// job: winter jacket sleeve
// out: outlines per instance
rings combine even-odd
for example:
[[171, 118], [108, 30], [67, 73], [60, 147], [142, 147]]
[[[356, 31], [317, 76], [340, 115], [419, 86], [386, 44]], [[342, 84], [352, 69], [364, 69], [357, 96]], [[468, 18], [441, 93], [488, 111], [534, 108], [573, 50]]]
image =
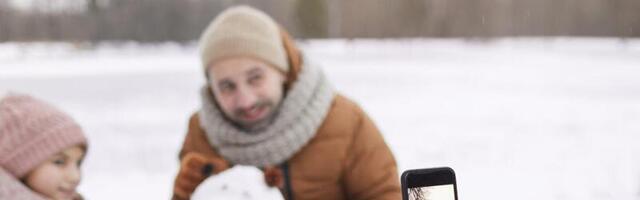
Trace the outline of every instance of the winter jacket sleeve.
[[401, 192], [399, 178], [395, 159], [380, 132], [368, 116], [361, 109], [357, 109], [361, 117], [354, 134], [350, 152], [347, 157], [344, 178], [348, 199], [361, 200], [396, 200], [401, 199]]
[[21, 182], [14, 177], [2, 168], [0, 166], [0, 199], [33, 200], [45, 200], [45, 198], [35, 192], [31, 190]]
[[179, 154], [179, 158], [182, 159], [187, 153], [192, 152], [196, 152], [203, 155], [207, 157], [212, 157], [221, 158], [221, 156], [217, 153], [209, 142], [203, 130], [200, 126], [198, 113], [194, 113], [190, 118], [188, 127], [188, 131]]
[[173, 191], [174, 193], [172, 199], [190, 199], [192, 194], [198, 186], [201, 183], [211, 175], [220, 173], [230, 167], [230, 164], [219, 155], [209, 143], [204, 133], [199, 124], [198, 114], [194, 114], [189, 121], [188, 131], [181, 150], [180, 149], [179, 157], [181, 165], [178, 173], [175, 178]]

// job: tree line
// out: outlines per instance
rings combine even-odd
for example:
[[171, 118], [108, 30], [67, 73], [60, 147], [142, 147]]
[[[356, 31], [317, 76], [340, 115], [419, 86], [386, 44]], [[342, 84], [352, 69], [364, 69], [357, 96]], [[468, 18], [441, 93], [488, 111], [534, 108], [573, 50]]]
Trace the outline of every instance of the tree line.
[[201, 32], [218, 13], [227, 7], [240, 4], [247, 4], [262, 9], [273, 17], [298, 38], [386, 38], [409, 37], [450, 37], [485, 38], [511, 36], [582, 36], [627, 38], [640, 36], [640, 0], [400, 0], [396, 1], [386, 0], [78, 0], [75, 8], [58, 8], [59, 0], [32, 0], [30, 8], [18, 8], [9, 0], [0, 0], [0, 42], [13, 41], [98, 41], [129, 40], [146, 42], [169, 41], [185, 42], [197, 39]]

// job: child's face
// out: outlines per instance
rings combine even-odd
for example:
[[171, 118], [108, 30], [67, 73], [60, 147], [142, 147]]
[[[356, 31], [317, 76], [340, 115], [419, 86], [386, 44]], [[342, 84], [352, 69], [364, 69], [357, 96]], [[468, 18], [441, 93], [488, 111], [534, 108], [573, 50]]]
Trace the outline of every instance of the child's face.
[[59, 153], [53, 156], [48, 160], [41, 164], [32, 171], [28, 173], [24, 180], [27, 185], [33, 190], [49, 198], [56, 200], [66, 200], [73, 199], [76, 194], [76, 187], [80, 184], [81, 176], [80, 166], [84, 156], [84, 149], [79, 146], [75, 146], [66, 149]]

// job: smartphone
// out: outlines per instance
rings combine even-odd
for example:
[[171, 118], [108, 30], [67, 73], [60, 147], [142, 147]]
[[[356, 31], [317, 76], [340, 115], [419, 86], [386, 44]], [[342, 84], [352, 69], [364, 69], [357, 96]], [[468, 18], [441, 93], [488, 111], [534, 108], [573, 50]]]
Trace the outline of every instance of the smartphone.
[[440, 167], [438, 168], [415, 169], [406, 171], [401, 175], [402, 195], [402, 200], [458, 200], [457, 193], [457, 188], [455, 174], [453, 169], [448, 167]]

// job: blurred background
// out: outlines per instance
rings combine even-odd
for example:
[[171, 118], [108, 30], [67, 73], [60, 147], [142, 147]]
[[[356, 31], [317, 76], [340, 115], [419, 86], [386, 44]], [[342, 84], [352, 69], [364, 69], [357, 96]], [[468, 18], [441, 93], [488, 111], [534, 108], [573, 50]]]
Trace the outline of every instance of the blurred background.
[[[79, 189], [86, 199], [169, 199], [178, 166], [177, 154], [185, 135], [189, 116], [200, 108], [198, 89], [206, 83], [200, 66], [197, 40], [201, 32], [220, 11], [232, 5], [248, 4], [268, 12], [295, 36], [308, 61], [322, 66], [337, 90], [358, 102], [375, 121], [397, 159], [399, 173], [408, 169], [449, 166], [456, 170], [460, 199], [581, 200], [640, 200], [640, 15], [640, 0], [264, 0], [0, 0], [0, 89], [27, 93], [48, 101], [69, 113], [83, 126], [90, 140], [88, 156], [83, 165], [83, 181]], [[241, 166], [209, 179], [199, 187], [193, 199], [283, 199], [277, 190], [265, 187], [260, 170]]]
[[201, 31], [216, 14], [226, 7], [236, 4], [248, 4], [261, 9], [268, 13], [299, 38], [363, 38], [437, 37], [487, 38], [509, 36], [601, 36], [627, 38], [640, 36], [640, 1], [636, 0], [403, 0], [399, 1], [377, 0], [184, 0], [172, 0], [0, 0], [0, 41], [81, 41], [130, 40], [150, 42], [159, 41], [190, 41], [198, 38]]

